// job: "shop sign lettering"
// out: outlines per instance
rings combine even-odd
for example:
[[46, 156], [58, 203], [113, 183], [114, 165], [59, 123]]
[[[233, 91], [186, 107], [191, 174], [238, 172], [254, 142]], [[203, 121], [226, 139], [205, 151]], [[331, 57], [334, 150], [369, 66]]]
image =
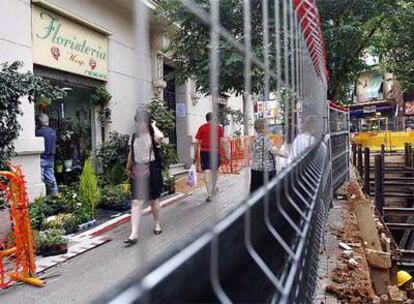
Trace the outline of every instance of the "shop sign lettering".
[[56, 14], [32, 4], [32, 23], [33, 53], [34, 63], [85, 76], [103, 80], [107, 80], [107, 59], [108, 39], [105, 35], [101, 34]]
[[372, 113], [376, 112], [376, 106], [367, 106], [363, 107], [363, 113]]

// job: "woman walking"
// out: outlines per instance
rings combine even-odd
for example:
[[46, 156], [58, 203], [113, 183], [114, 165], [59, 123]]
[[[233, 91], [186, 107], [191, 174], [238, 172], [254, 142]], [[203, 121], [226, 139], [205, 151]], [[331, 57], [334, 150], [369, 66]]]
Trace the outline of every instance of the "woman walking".
[[256, 133], [256, 135], [252, 143], [252, 150], [253, 154], [251, 172], [250, 193], [254, 192], [261, 187], [266, 179], [270, 181], [276, 174], [276, 165], [274, 155], [276, 154], [280, 156], [285, 157], [277, 148], [272, 146], [268, 135], [266, 132], [267, 124], [265, 119], [258, 119], [254, 122], [254, 126]]
[[161, 193], [162, 183], [162, 168], [159, 147], [164, 136], [156, 126], [156, 122], [150, 119], [146, 111], [138, 111], [135, 117], [136, 130], [131, 137], [127, 165], [127, 173], [130, 178], [132, 197], [131, 220], [131, 235], [123, 242], [130, 246], [137, 243], [139, 235], [139, 225], [141, 217], [143, 203], [149, 200], [154, 222], [154, 234], [159, 235], [162, 231], [159, 219], [160, 206], [159, 199]]

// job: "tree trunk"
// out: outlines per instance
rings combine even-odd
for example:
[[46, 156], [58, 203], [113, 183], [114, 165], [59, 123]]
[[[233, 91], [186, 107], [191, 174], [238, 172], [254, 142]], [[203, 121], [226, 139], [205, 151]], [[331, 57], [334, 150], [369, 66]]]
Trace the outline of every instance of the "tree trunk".
[[253, 121], [254, 117], [253, 104], [251, 98], [250, 98], [246, 100], [246, 96], [243, 96], [243, 124], [244, 134], [245, 136], [252, 135], [253, 135]]

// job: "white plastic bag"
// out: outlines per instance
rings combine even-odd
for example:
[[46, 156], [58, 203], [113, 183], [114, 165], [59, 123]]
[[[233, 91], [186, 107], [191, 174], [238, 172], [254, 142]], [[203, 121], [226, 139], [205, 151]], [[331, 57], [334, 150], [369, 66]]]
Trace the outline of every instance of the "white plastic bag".
[[190, 168], [188, 173], [187, 180], [186, 182], [187, 186], [191, 187], [195, 187], [197, 184], [197, 174], [195, 165], [193, 163]]

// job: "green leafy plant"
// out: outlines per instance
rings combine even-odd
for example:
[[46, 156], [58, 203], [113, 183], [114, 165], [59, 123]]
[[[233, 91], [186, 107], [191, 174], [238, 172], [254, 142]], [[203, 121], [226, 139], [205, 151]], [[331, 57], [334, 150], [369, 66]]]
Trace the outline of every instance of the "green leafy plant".
[[177, 154], [173, 146], [170, 145], [165, 143], [162, 143], [160, 148], [161, 156], [163, 167], [167, 170], [169, 169], [170, 165], [178, 162], [178, 159]]
[[63, 245], [67, 245], [68, 243], [68, 239], [64, 236], [64, 232], [62, 230], [58, 229], [48, 229], [48, 230], [37, 232], [35, 233], [36, 245], [37, 249], [40, 251], [44, 251], [51, 248], [55, 248], [58, 246]]
[[[169, 109], [166, 103], [161, 99], [154, 98], [150, 102], [148, 106], [148, 111], [152, 117], [156, 122], [157, 126], [164, 135], [164, 136], [168, 136], [171, 132], [169, 131], [175, 127], [175, 116], [173, 111]], [[172, 146], [168, 144], [162, 143], [160, 148], [161, 150], [161, 157], [164, 168], [168, 169], [170, 165], [177, 162], [178, 158], [175, 150]]]
[[[100, 166], [102, 167], [104, 175], [104, 181], [108, 183], [120, 183], [126, 180], [125, 171], [126, 164], [128, 153], [128, 146], [129, 136], [120, 134], [116, 132], [112, 132], [108, 141], [101, 144], [96, 153], [96, 158]], [[120, 172], [122, 167], [122, 173]]]
[[43, 96], [50, 99], [56, 99], [65, 97], [65, 92], [59, 88], [51, 85], [50, 82], [34, 75], [30, 71], [24, 72], [18, 71], [23, 65], [21, 61], [16, 61], [11, 64], [7, 63], [0, 64], [0, 120], [2, 126], [0, 129], [0, 168], [4, 167], [6, 162], [14, 155], [14, 141], [18, 136], [21, 129], [18, 119], [22, 112], [20, 107], [22, 98], [27, 96], [30, 102], [37, 96]]
[[106, 107], [112, 98], [112, 95], [106, 90], [105, 86], [97, 86], [93, 94], [91, 96], [91, 103], [95, 105], [95, 106]]
[[110, 123], [111, 122], [111, 118], [112, 110], [109, 108], [101, 108], [98, 112], [99, 120], [102, 124], [106, 123]]
[[174, 111], [170, 110], [164, 100], [157, 98], [153, 98], [148, 105], [148, 111], [157, 124], [157, 126], [164, 134], [168, 134], [171, 129], [175, 128], [175, 116]]
[[243, 113], [239, 110], [234, 110], [227, 106], [225, 108], [219, 111], [218, 116], [218, 121], [221, 125], [225, 126], [230, 124], [231, 120], [237, 124], [242, 125], [244, 120], [243, 117]]
[[101, 198], [98, 206], [103, 209], [118, 210], [122, 211], [130, 209], [130, 201], [131, 195], [129, 191], [125, 191], [122, 185], [108, 185], [103, 187], [101, 191]]
[[100, 108], [98, 112], [99, 120], [102, 123], [100, 124], [109, 123], [111, 119], [111, 109], [107, 107], [108, 104], [112, 98], [112, 95], [106, 90], [105, 86], [97, 86], [93, 94], [91, 96], [91, 103], [95, 105], [95, 106], [99, 106]]
[[110, 168], [110, 169], [107, 176], [107, 180], [112, 184], [116, 185], [121, 183], [127, 180], [128, 178], [126, 174], [125, 167], [124, 165], [119, 162]]
[[50, 196], [40, 197], [35, 199], [34, 203], [29, 205], [29, 215], [31, 222], [33, 228], [39, 230], [47, 228], [48, 226], [44, 227], [47, 218], [53, 216], [65, 214], [66, 215], [71, 215], [59, 220], [63, 223], [57, 227], [64, 229], [68, 232], [74, 232], [78, 225], [92, 219], [89, 205], [82, 203], [79, 196], [74, 188], [68, 186], [64, 187], [61, 187], [62, 196], [61, 198], [57, 198]]
[[105, 169], [109, 169], [117, 163], [120, 163], [126, 166], [126, 162], [128, 153], [128, 149], [129, 135], [124, 135], [115, 131], [110, 133], [109, 141], [102, 143], [98, 149], [96, 154], [96, 158], [100, 164]]
[[76, 138], [74, 125], [72, 120], [69, 118], [65, 118], [67, 119], [62, 119], [57, 130], [56, 154], [60, 160], [69, 160], [73, 158], [74, 137]]
[[69, 213], [67, 214], [59, 214], [55, 216], [53, 216], [53, 218], [46, 219], [42, 224], [42, 228], [43, 230], [52, 229], [57, 229], [64, 230], [66, 234], [77, 232], [78, 226], [82, 222], [73, 214]]
[[53, 215], [53, 208], [46, 204], [44, 202], [43, 198], [40, 197], [35, 199], [33, 203], [29, 205], [29, 216], [31, 223], [32, 228], [38, 230], [40, 230], [43, 222], [48, 216]]
[[99, 201], [100, 197], [100, 192], [98, 186], [97, 179], [90, 157], [85, 162], [80, 179], [79, 186], [79, 197], [81, 202], [86, 206], [88, 206], [91, 213], [92, 218], [95, 218], [95, 212], [96, 206]]
[[168, 172], [163, 172], [163, 190], [168, 192], [171, 193], [175, 193], [175, 187], [174, 178], [169, 175]]

